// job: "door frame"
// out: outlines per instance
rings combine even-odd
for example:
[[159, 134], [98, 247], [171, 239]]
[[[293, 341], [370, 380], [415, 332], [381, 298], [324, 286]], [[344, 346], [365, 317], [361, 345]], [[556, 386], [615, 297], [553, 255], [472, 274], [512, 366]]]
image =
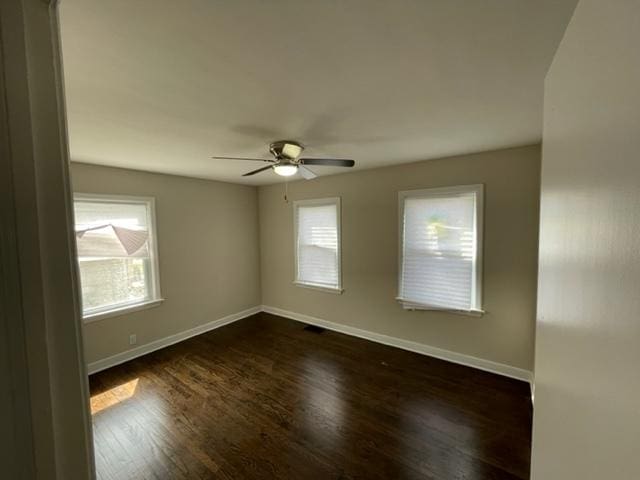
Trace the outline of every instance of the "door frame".
[[94, 479], [95, 472], [87, 373], [84, 357], [70, 185], [69, 162], [57, 0], [0, 0], [0, 170], [0, 302], [0, 347], [6, 354], [0, 356], [0, 374], [7, 377], [7, 393], [0, 398], [9, 411], [3, 418], [9, 425], [0, 436], [9, 448], [2, 448], [12, 479]]

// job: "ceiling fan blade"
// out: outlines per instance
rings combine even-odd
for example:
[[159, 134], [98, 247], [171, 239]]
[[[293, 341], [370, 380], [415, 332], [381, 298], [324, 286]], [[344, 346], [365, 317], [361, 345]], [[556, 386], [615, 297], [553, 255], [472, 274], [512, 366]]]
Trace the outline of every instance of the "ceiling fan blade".
[[344, 159], [334, 159], [312, 158], [304, 158], [299, 160], [301, 164], [308, 165], [335, 166], [338, 167], [352, 167], [356, 164], [354, 160]]
[[243, 176], [250, 176], [261, 172], [272, 168], [272, 166], [270, 164], [269, 166], [263, 167], [259, 169], [243, 174]]
[[246, 158], [244, 157], [229, 157], [215, 156], [210, 157], [213, 159], [234, 160], [256, 161], [273, 163], [276, 160], [268, 159]]
[[304, 179], [309, 180], [316, 178], [317, 176], [314, 172], [307, 168], [303, 165], [298, 165], [298, 170], [301, 175]]

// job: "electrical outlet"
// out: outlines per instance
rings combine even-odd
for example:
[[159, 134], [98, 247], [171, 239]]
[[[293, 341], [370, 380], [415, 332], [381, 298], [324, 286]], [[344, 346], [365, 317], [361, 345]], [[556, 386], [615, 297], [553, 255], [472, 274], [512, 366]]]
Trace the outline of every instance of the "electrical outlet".
[[135, 334], [131, 334], [129, 337], [129, 344], [131, 345], [135, 345], [137, 342], [137, 335]]

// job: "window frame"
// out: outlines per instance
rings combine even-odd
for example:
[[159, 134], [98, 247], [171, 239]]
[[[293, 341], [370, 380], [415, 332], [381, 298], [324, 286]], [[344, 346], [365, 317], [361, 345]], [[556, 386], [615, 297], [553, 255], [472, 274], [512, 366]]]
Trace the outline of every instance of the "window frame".
[[[437, 187], [398, 191], [398, 248], [398, 293], [395, 299], [400, 302], [405, 310], [439, 311], [474, 316], [481, 316], [486, 313], [483, 309], [483, 274], [484, 252], [483, 246], [484, 228], [484, 183], [443, 187]], [[409, 198], [433, 198], [462, 193], [475, 193], [475, 216], [476, 248], [474, 262], [474, 274], [472, 280], [472, 307], [468, 310], [424, 305], [402, 298], [401, 291], [403, 272], [404, 248], [404, 220], [405, 200]]]
[[[159, 260], [157, 236], [156, 203], [155, 197], [112, 194], [99, 194], [74, 192], [73, 196], [74, 208], [74, 231], [75, 229], [75, 202], [81, 202], [123, 204], [141, 204], [147, 206], [147, 219], [149, 236], [147, 240], [149, 249], [151, 282], [150, 287], [150, 297], [142, 301], [135, 301], [113, 305], [99, 309], [95, 309], [89, 313], [85, 313], [82, 303], [82, 293], [80, 297], [82, 318], [85, 324], [104, 319], [154, 307], [160, 305], [164, 300], [161, 294]], [[77, 278], [81, 282], [79, 267], [80, 260], [76, 249], [75, 254], [78, 271]]]
[[[294, 279], [293, 284], [300, 287], [331, 293], [340, 294], [344, 293], [342, 277], [342, 257], [341, 202], [341, 197], [326, 197], [313, 199], [297, 200], [293, 202], [293, 229], [294, 251]], [[337, 245], [337, 257], [338, 283], [337, 287], [329, 287], [325, 285], [315, 284], [303, 281], [299, 279], [298, 260], [298, 225], [297, 218], [298, 208], [306, 206], [323, 206], [326, 205], [336, 205]]]

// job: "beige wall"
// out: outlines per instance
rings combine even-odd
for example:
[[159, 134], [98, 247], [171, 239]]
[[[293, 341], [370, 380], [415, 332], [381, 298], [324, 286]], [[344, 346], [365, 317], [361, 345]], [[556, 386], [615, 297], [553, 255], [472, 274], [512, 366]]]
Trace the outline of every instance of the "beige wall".
[[156, 197], [156, 210], [161, 291], [165, 301], [157, 307], [86, 324], [84, 330], [86, 361], [91, 362], [131, 349], [128, 340], [130, 334], [136, 333], [139, 346], [189, 329], [260, 304], [260, 287], [258, 235], [258, 209], [256, 188], [219, 182], [74, 163], [71, 168], [74, 192], [150, 196]]
[[[292, 204], [283, 201], [284, 184], [259, 188], [262, 291], [263, 304], [378, 333], [413, 341], [527, 370], [532, 370], [535, 312], [540, 146], [530, 146], [318, 178], [312, 181], [297, 181], [289, 185], [289, 200], [340, 196], [342, 200], [342, 264], [344, 293], [339, 296], [292, 285], [294, 270], [292, 216]], [[398, 190], [478, 183], [485, 183], [484, 308], [489, 312], [481, 318], [446, 313], [404, 311], [396, 301], [398, 261]]]
[[640, 411], [638, 407], [640, 391], [640, 160], [637, 155], [640, 150], [640, 3], [636, 0], [581, 0], [554, 60], [546, 81], [541, 221], [540, 278], [535, 374], [535, 400], [532, 475], [535, 480], [640, 479]]

